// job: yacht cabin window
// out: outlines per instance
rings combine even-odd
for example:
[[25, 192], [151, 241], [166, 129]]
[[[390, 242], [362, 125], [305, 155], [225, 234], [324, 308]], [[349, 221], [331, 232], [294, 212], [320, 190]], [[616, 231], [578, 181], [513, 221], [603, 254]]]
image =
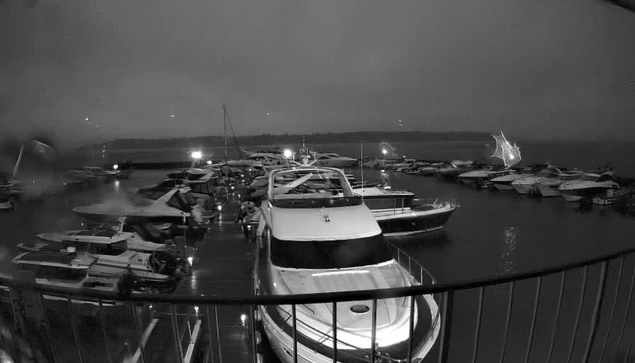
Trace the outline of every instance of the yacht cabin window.
[[371, 237], [347, 240], [323, 241], [284, 241], [271, 236], [270, 253], [271, 261], [273, 265], [284, 268], [311, 269], [332, 269], [358, 267], [378, 264], [393, 260], [382, 234]]
[[86, 278], [88, 269], [79, 269], [49, 266], [45, 266], [29, 264], [18, 264], [18, 269], [24, 271], [30, 271], [34, 273], [36, 278], [43, 278], [51, 280], [63, 281], [73, 283], [78, 282]]

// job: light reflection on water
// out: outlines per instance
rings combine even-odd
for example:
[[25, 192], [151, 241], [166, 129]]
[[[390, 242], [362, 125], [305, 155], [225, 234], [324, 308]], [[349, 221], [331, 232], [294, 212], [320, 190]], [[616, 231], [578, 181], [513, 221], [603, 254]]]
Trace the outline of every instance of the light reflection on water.
[[514, 252], [517, 246], [517, 241], [518, 227], [507, 227], [504, 231], [504, 238], [502, 248], [501, 258], [499, 266], [502, 268], [501, 274], [506, 274], [516, 272], [514, 268]]

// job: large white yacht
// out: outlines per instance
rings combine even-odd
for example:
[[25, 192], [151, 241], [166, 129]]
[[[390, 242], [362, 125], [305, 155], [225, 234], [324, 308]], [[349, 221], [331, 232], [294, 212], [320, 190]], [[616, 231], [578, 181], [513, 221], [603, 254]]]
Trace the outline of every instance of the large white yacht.
[[[271, 171], [267, 199], [263, 202], [258, 232], [259, 251], [256, 263], [255, 293], [263, 295], [279, 295], [378, 289], [404, 287], [420, 284], [391, 255], [380, 228], [367, 206], [352, 191], [345, 175], [341, 170], [323, 167], [300, 167]], [[296, 306], [296, 327], [297, 349], [294, 353], [292, 315], [292, 306], [260, 306], [257, 315], [261, 318], [265, 332], [275, 353], [282, 362], [292, 363], [296, 354], [298, 362], [333, 362], [334, 351], [331, 304], [319, 303]], [[337, 361], [342, 362], [367, 361], [371, 350], [373, 301], [353, 301], [337, 303]], [[394, 361], [406, 359], [410, 332], [410, 298], [377, 299], [375, 345], [376, 357]], [[414, 314], [413, 361], [422, 360], [432, 347], [438, 335], [440, 324], [437, 304], [430, 295], [415, 298]]]
[[493, 167], [490, 166], [483, 169], [477, 170], [469, 171], [458, 176], [459, 181], [465, 184], [470, 186], [483, 187], [487, 186], [489, 181], [494, 178], [515, 173], [515, 170], [507, 168]]

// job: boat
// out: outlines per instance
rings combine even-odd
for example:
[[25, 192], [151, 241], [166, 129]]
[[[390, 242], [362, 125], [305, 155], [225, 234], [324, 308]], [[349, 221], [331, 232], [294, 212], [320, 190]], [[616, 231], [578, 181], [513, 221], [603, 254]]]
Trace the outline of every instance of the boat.
[[132, 189], [129, 191], [143, 198], [155, 199], [175, 188], [189, 187], [191, 194], [199, 205], [206, 209], [211, 209], [224, 204], [228, 198], [228, 190], [221, 179], [219, 174], [209, 170], [198, 169], [167, 174], [169, 178], [156, 185], [143, 187], [136, 189]]
[[71, 210], [78, 215], [89, 220], [96, 221], [107, 221], [121, 217], [140, 217], [157, 222], [167, 222], [179, 225], [190, 223], [199, 224], [207, 222], [203, 217], [202, 212], [202, 207], [198, 205], [196, 201], [190, 192], [190, 188], [184, 187], [182, 188], [174, 188], [159, 196], [155, 199], [141, 198], [123, 201], [119, 200], [109, 200], [105, 202], [86, 206], [75, 207]]
[[[39, 252], [59, 252], [71, 248], [79, 252], [86, 252], [97, 258], [88, 271], [89, 275], [99, 277], [116, 277], [129, 274], [138, 282], [140, 287], [170, 288], [175, 286], [176, 282], [182, 275], [183, 265], [171, 252], [156, 250], [149, 253], [136, 252], [128, 249], [128, 239], [131, 233], [119, 233], [107, 230], [101, 230], [91, 236], [81, 231], [64, 238], [59, 242], [54, 234], [37, 234], [38, 238], [48, 241], [50, 243], [21, 243], [15, 246], [22, 251]], [[57, 239], [55, 242], [45, 238]]]
[[603, 194], [612, 189], [619, 189], [619, 185], [613, 180], [613, 172], [606, 172], [600, 175], [593, 173], [586, 174], [579, 179], [565, 182], [560, 185], [558, 189], [565, 200], [569, 202], [578, 202], [585, 198], [590, 199]]
[[[88, 272], [98, 259], [88, 254], [82, 253], [77, 253], [73, 248], [59, 252], [24, 252], [15, 257], [12, 262], [17, 268], [17, 274], [22, 274], [34, 277], [35, 283], [44, 287], [63, 288], [78, 292], [93, 292], [122, 293], [124, 289], [122, 278], [105, 278], [90, 276]], [[105, 299], [100, 301], [96, 299], [82, 298], [71, 298], [71, 302], [78, 307], [76, 312], [82, 315], [90, 315], [95, 316], [100, 306], [110, 308], [115, 307], [115, 301]], [[68, 297], [46, 293], [41, 296], [46, 300], [45, 307], [53, 310], [58, 309], [68, 310]]]
[[137, 232], [122, 232], [116, 230], [101, 228], [93, 229], [70, 230], [58, 231], [37, 234], [36, 236], [43, 241], [62, 244], [69, 243], [96, 243], [100, 244], [121, 242], [126, 240], [127, 249], [138, 252], [148, 253], [170, 249], [169, 245], [144, 240]]
[[417, 165], [418, 161], [415, 159], [404, 159], [402, 162], [393, 164], [392, 167], [394, 170], [398, 172], [407, 169], [416, 165]]
[[[369, 210], [353, 192], [342, 170], [323, 167], [301, 167], [271, 172], [267, 198], [263, 203], [257, 241], [259, 247], [256, 262], [254, 286], [256, 295], [279, 295], [405, 287], [420, 284], [392, 256], [379, 226]], [[292, 310], [291, 305], [269, 306], [258, 306], [257, 314], [275, 354], [282, 362], [291, 363], [297, 355], [297, 362], [329, 362], [334, 360], [331, 304], [320, 303], [308, 305], [296, 305], [295, 312], [296, 334], [293, 333]], [[423, 359], [430, 350], [438, 336], [440, 324], [437, 304], [430, 295], [414, 298], [415, 306], [410, 306], [410, 298], [377, 299], [376, 311], [375, 350], [378, 359], [389, 359], [396, 362], [407, 358], [411, 316], [413, 321], [412, 356], [414, 362]], [[337, 311], [337, 361], [344, 363], [366, 361], [370, 355], [372, 337], [371, 319], [373, 307], [371, 301], [338, 302]], [[295, 176], [297, 180], [281, 185], [275, 185], [276, 177]], [[343, 191], [334, 188], [330, 180], [338, 178]], [[294, 350], [294, 336], [297, 342], [297, 350]]]
[[511, 188], [521, 195], [525, 195], [531, 192], [536, 188], [538, 184], [542, 183], [547, 186], [555, 185], [556, 189], [563, 181], [557, 178], [562, 172], [561, 170], [552, 166], [550, 166], [534, 174], [525, 174], [521, 177], [511, 182]]
[[449, 180], [454, 180], [458, 179], [458, 176], [464, 173], [469, 172], [472, 168], [473, 163], [471, 161], [465, 162], [459, 160], [455, 160], [448, 165], [444, 167], [440, 167], [436, 172], [436, 174], [439, 178]]
[[598, 195], [592, 198], [593, 204], [600, 205], [612, 205], [619, 201], [628, 197], [631, 195], [631, 188], [622, 188], [620, 189], [609, 189], [603, 194]]
[[526, 167], [519, 172], [521, 173], [513, 173], [497, 177], [490, 180], [490, 181], [495, 188], [500, 191], [510, 191], [515, 189], [512, 184], [516, 181], [533, 177], [546, 166], [538, 164], [540, 165], [531, 165]]
[[490, 180], [499, 177], [515, 173], [515, 170], [507, 168], [496, 168], [491, 166], [483, 169], [470, 171], [459, 175], [458, 178], [461, 182], [469, 186], [475, 186], [479, 188], [486, 187], [490, 185]]
[[357, 165], [359, 161], [355, 159], [348, 157], [341, 156], [337, 154], [333, 153], [316, 153], [315, 159], [311, 165], [318, 166], [324, 166], [329, 167], [342, 168], [351, 167]]
[[376, 186], [371, 187], [353, 188], [353, 192], [362, 198], [363, 202], [367, 205], [376, 219], [385, 236], [401, 236], [435, 231], [443, 228], [452, 214], [459, 206], [456, 201], [439, 202], [438, 200], [423, 202], [415, 198], [414, 193], [407, 191], [389, 190]]
[[104, 170], [103, 168], [96, 166], [84, 166], [81, 170], [86, 174], [91, 175], [100, 180], [105, 182], [109, 182], [114, 181], [117, 177], [117, 172]]

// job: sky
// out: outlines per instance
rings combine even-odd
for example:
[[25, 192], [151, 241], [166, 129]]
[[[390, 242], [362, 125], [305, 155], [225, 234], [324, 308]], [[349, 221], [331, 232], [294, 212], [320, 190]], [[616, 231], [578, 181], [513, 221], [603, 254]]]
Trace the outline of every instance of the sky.
[[635, 13], [599, 0], [397, 0], [322, 0], [318, 1], [170, 0], [28, 0], [32, 6], [21, 6], [18, 1], [0, 0], [0, 129], [16, 135], [44, 129], [51, 130], [64, 142], [94, 141], [123, 137], [167, 137], [223, 134], [223, 107], [226, 103], [236, 135], [359, 131], [502, 131], [514, 138], [613, 139], [635, 142]]

